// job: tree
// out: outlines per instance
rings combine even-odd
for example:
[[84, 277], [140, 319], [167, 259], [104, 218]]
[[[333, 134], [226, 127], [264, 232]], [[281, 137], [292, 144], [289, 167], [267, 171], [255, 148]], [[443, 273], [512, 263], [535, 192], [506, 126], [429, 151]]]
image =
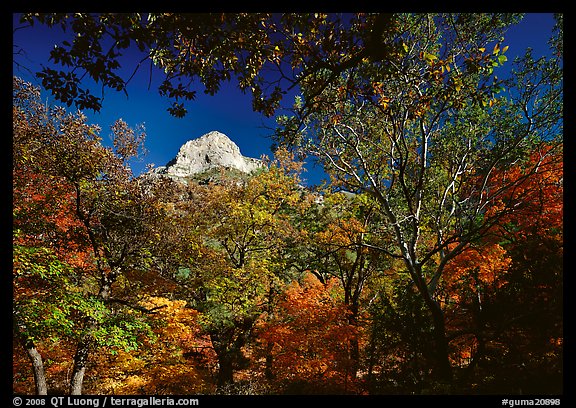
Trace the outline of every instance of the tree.
[[[368, 194], [376, 201], [395, 241], [395, 248], [381, 248], [382, 253], [401, 259], [427, 309], [434, 328], [434, 373], [437, 380], [449, 382], [452, 377], [444, 314], [439, 298], [438, 285], [445, 274], [446, 265], [470, 244], [486, 234], [523, 199], [517, 196], [495, 211], [488, 211], [488, 206], [518, 188], [520, 180], [494, 180], [493, 174], [517, 160], [528, 157], [530, 151], [544, 141], [558, 145], [561, 141], [562, 113], [562, 88], [560, 59], [556, 57], [534, 61], [529, 52], [516, 62], [516, 68], [505, 84], [508, 88], [508, 97], [495, 98], [503, 83], [494, 76], [495, 68], [504, 63], [506, 48], [498, 39], [509, 22], [509, 16], [467, 15], [418, 16], [399, 15], [394, 19], [396, 30], [384, 41], [399, 46], [382, 62], [364, 61], [353, 69], [345, 70], [316, 97], [318, 111], [303, 116], [303, 102], [296, 100], [293, 117], [280, 117], [283, 128], [278, 134], [280, 140], [316, 157], [328, 170], [336, 182], [351, 191]], [[534, 165], [525, 172], [526, 179], [532, 177], [539, 166]], [[479, 37], [471, 29], [473, 23], [484, 27]], [[303, 83], [303, 96], [308, 93]]]
[[[100, 109], [103, 97], [94, 96], [90, 89], [80, 87], [85, 77], [107, 88], [125, 92], [136, 71], [150, 65], [150, 74], [157, 73], [162, 79], [157, 91], [173, 101], [168, 110], [179, 118], [187, 113], [184, 102], [193, 100], [198, 90], [194, 85], [195, 80], [199, 80], [208, 94], [215, 94], [224, 82], [236, 77], [240, 90], [252, 92], [253, 109], [268, 116], [273, 115], [286, 92], [299, 87], [304, 90], [305, 110], [314, 111], [316, 98], [345, 71], [359, 67], [366, 59], [378, 64], [396, 52], [401, 44], [386, 41], [397, 31], [393, 14], [358, 13], [349, 15], [316, 13], [147, 13], [28, 13], [21, 16], [21, 21], [32, 25], [38, 23], [60, 28], [71, 33], [70, 39], [56, 46], [51, 52], [51, 61], [64, 67], [60, 72], [46, 66], [39, 74], [44, 87], [52, 92], [56, 98], [69, 106], [73, 103], [79, 108]], [[121, 76], [122, 54], [129, 48], [140, 50], [142, 57], [131, 75]]]
[[158, 395], [184, 395], [214, 392], [208, 369], [213, 360], [213, 355], [203, 352], [208, 350], [209, 340], [202, 336], [197, 311], [187, 306], [186, 300], [174, 300], [171, 292], [177, 285], [157, 275], [152, 274], [139, 282], [145, 290], [137, 306], [153, 311], [149, 314], [154, 335], [144, 340], [142, 346], [135, 350], [125, 351], [120, 349], [112, 353], [100, 352], [99, 358], [95, 359], [93, 379], [86, 388], [87, 393], [106, 394]]
[[[544, 393], [560, 392], [562, 320], [562, 288], [563, 224], [562, 220], [563, 186], [562, 151], [544, 145], [522, 162], [493, 174], [496, 179], [519, 180], [516, 188], [509, 191], [505, 199], [495, 201], [489, 211], [495, 211], [513, 199], [517, 204], [516, 211], [505, 216], [475, 248], [470, 248], [454, 259], [449, 268], [443, 291], [461, 297], [446, 308], [454, 354], [465, 353], [466, 375], [475, 375], [483, 387], [494, 389], [528, 389]], [[531, 170], [536, 163], [537, 171], [529, 178], [525, 178], [526, 172]], [[493, 381], [484, 381], [492, 375]]]
[[369, 316], [367, 329], [368, 335], [366, 347], [367, 360], [366, 365], [366, 384], [370, 394], [422, 394], [427, 392], [440, 393], [443, 389], [436, 389], [434, 381], [430, 379], [430, 368], [435, 358], [433, 328], [426, 306], [414, 286], [410, 276], [404, 268], [401, 260], [395, 260], [385, 275], [372, 285], [374, 294], [368, 306]]
[[74, 283], [74, 273], [92, 263], [85, 244], [79, 237], [80, 223], [73, 218], [74, 210], [70, 200], [71, 192], [67, 185], [47, 172], [50, 160], [45, 151], [50, 142], [51, 129], [46, 108], [38, 103], [39, 91], [16, 77], [14, 81], [13, 130], [13, 266], [14, 274], [13, 297], [13, 327], [16, 338], [26, 350], [32, 363], [36, 393], [45, 395], [48, 391], [48, 381], [45, 374], [43, 359], [37, 345], [46, 342], [52, 343], [72, 338], [78, 323], [77, 315], [88, 309], [90, 305], [79, 293], [79, 289]]
[[[154, 237], [146, 227], [146, 222], [157, 215], [153, 196], [145, 194], [138, 180], [133, 178], [125, 164], [127, 159], [136, 152], [136, 147], [143, 137], [131, 129], [122, 121], [118, 121], [113, 128], [116, 153], [100, 144], [97, 127], [86, 124], [86, 118], [81, 114], [68, 114], [61, 108], [45, 109], [39, 100], [39, 93], [15, 78], [14, 85], [14, 142], [17, 152], [14, 170], [18, 177], [15, 207], [19, 213], [15, 226], [31, 235], [31, 240], [55, 246], [65, 259], [76, 259], [74, 288], [83, 298], [82, 307], [76, 305], [75, 326], [70, 333], [77, 342], [74, 367], [70, 382], [70, 393], [80, 394], [88, 357], [94, 346], [133, 348], [137, 346], [139, 335], [146, 333], [149, 329], [141, 314], [144, 309], [134, 309], [126, 300], [113, 297], [112, 287], [119, 277], [128, 270], [144, 270], [149, 260], [147, 249]], [[39, 175], [32, 174], [32, 179], [21, 178], [20, 172], [28, 170], [28, 162], [33, 163]], [[48, 204], [45, 200], [54, 200], [57, 206], [39, 210], [37, 205], [30, 207], [28, 201]], [[40, 216], [38, 224], [31, 218], [23, 218], [31, 208]], [[45, 186], [34, 182], [48, 180]]]
[[14, 281], [13, 326], [16, 337], [27, 353], [31, 362], [34, 376], [34, 382], [37, 395], [47, 395], [48, 387], [42, 355], [37, 348], [37, 343], [50, 339], [69, 335], [74, 326], [72, 315], [75, 309], [80, 309], [77, 295], [70, 292], [70, 267], [59, 261], [57, 257], [46, 248], [33, 248], [20, 245], [14, 245], [13, 257], [15, 272]]
[[170, 276], [189, 289], [184, 291], [191, 306], [200, 312], [199, 318], [204, 331], [209, 336], [218, 360], [217, 384], [220, 388], [234, 383], [234, 370], [248, 363], [242, 352], [253, 338], [253, 328], [257, 319], [269, 306], [270, 300], [283, 284], [286, 278], [284, 249], [291, 236], [299, 234], [292, 224], [292, 214], [299, 212], [298, 208], [309, 205], [304, 193], [297, 183], [299, 170], [279, 153], [277, 159], [260, 172], [243, 180], [223, 177], [215, 183], [202, 185], [190, 182], [186, 194], [174, 201], [174, 210], [180, 231], [194, 236], [194, 248], [189, 247], [191, 240], [180, 240], [174, 235], [176, 245], [187, 245], [188, 252], [177, 249], [180, 255], [166, 272]]
[[[308, 232], [303, 247], [305, 254], [298, 260], [292, 260], [301, 264], [300, 269], [311, 271], [323, 284], [332, 278], [336, 278], [342, 288], [349, 324], [357, 328], [360, 335], [362, 324], [361, 320], [367, 303], [365, 290], [387, 267], [387, 259], [371, 246], [381, 244], [385, 238], [369, 230], [368, 225], [375, 226], [378, 222], [375, 204], [368, 196], [349, 194], [342, 192], [324, 192], [321, 203], [309, 209], [312, 215], [309, 220], [302, 220], [302, 228]], [[360, 360], [359, 337], [350, 337], [350, 359], [355, 363], [350, 366], [350, 376], [355, 377], [359, 368]]]

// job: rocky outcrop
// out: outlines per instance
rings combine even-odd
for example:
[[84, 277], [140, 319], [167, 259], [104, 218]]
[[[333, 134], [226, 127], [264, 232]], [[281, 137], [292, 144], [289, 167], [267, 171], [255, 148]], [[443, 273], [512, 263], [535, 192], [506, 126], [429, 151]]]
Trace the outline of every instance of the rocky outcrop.
[[223, 133], [216, 131], [212, 131], [198, 138], [188, 141], [181, 147], [176, 157], [164, 166], [159, 167], [152, 170], [153, 173], [166, 175], [173, 178], [186, 178], [218, 168], [233, 169], [245, 173], [250, 173], [262, 167], [263, 164], [261, 160], [246, 157], [242, 155], [238, 146]]

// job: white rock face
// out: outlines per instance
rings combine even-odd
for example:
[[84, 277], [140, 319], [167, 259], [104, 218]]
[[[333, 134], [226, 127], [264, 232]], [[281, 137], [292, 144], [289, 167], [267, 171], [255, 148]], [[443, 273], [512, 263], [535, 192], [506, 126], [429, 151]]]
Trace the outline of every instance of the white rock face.
[[223, 133], [216, 131], [212, 131], [199, 138], [186, 142], [180, 149], [176, 157], [165, 166], [155, 169], [154, 172], [176, 177], [185, 177], [196, 174], [215, 168], [230, 168], [238, 170], [245, 173], [250, 173], [259, 168], [263, 165], [261, 160], [245, 157], [241, 154], [238, 146]]

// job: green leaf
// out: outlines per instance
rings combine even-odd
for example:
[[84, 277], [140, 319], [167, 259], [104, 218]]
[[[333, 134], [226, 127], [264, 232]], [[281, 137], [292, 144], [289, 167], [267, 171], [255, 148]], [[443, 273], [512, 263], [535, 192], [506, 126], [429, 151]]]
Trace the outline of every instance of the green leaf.
[[502, 65], [507, 61], [507, 57], [504, 55], [499, 55], [498, 60], [499, 64]]

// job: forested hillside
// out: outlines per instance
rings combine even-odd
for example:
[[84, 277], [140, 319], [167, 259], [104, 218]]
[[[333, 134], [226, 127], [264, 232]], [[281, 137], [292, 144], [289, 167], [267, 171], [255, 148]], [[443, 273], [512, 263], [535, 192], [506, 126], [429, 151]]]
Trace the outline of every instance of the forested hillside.
[[[529, 51], [517, 60], [507, 79], [498, 79], [493, 73], [508, 60], [500, 37], [515, 15], [355, 15], [349, 24], [320, 15], [273, 17], [225, 14], [197, 31], [183, 29], [194, 17], [161, 16], [151, 19], [158, 42], [151, 60], [167, 69], [166, 93], [171, 89], [169, 72], [199, 77], [216, 92], [224, 71], [238, 76], [254, 93], [254, 109], [273, 114], [282, 93], [262, 94], [257, 73], [264, 64], [291, 61], [301, 93], [288, 115], [277, 115], [275, 154], [245, 173], [211, 168], [209, 176], [169, 178], [159, 173], [133, 174], [129, 163], [144, 152], [146, 132], [119, 119], [113, 126], [110, 146], [103, 143], [102, 128], [88, 122], [84, 113], [45, 103], [40, 89], [15, 76], [13, 80], [13, 391], [25, 394], [503, 394], [561, 394], [563, 389], [563, 116], [561, 23], [551, 43], [554, 55], [534, 60]], [[152, 42], [151, 32], [128, 30], [122, 15], [98, 21], [146, 48]], [[323, 186], [308, 189], [303, 181], [303, 161], [313, 158], [329, 175]], [[54, 52], [90, 71], [89, 63], [78, 57], [77, 43]], [[91, 30], [88, 17], [76, 16], [75, 31]], [[158, 40], [172, 29], [181, 34], [176, 45]], [[211, 35], [222, 39], [222, 30], [236, 33], [212, 50]], [[45, 88], [58, 88], [52, 73], [42, 73]], [[239, 55], [253, 72], [251, 76], [236, 66]], [[190, 53], [166, 54], [187, 43]], [[68, 20], [56, 14], [50, 24]], [[195, 52], [203, 58], [187, 60]]]

